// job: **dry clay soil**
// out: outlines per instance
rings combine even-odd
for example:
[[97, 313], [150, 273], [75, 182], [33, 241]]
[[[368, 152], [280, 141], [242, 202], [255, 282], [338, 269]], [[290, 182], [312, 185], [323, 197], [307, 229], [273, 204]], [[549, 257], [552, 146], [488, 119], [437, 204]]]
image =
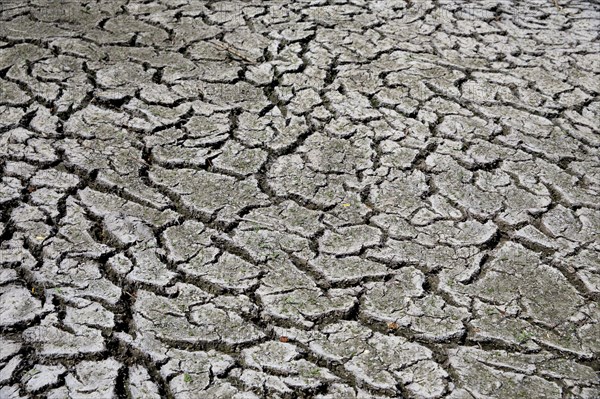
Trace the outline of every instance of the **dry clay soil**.
[[240, 399], [274, 398], [363, 399], [371, 398], [540, 399], [600, 398], [600, 3], [593, 1], [304, 0], [300, 1], [96, 0], [82, 1], [0, 0], [0, 398], [103, 399], [205, 398]]

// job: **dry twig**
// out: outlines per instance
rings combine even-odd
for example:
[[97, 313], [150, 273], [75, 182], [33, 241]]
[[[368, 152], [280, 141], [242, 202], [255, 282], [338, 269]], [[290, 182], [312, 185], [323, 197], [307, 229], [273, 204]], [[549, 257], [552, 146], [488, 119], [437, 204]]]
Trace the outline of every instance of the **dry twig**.
[[250, 63], [255, 64], [255, 61], [250, 59], [237, 51], [233, 49], [229, 46], [225, 44], [213, 41], [209, 41], [207, 42], [218, 48], [231, 54], [236, 57], [240, 58], [245, 61]]
[[558, 0], [553, 0], [556, 7], [559, 11], [561, 10], [561, 6], [559, 5]]

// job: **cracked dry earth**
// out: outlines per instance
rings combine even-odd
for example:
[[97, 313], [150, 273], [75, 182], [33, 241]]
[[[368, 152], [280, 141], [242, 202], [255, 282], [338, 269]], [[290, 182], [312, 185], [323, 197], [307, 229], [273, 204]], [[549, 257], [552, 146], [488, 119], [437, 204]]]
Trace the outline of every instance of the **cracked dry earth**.
[[600, 99], [599, 3], [589, 1], [527, 1], [387, 1], [345, 0], [221, 2], [195, 1], [2, 1], [0, 11], [0, 234], [0, 398], [316, 398], [323, 399], [410, 398], [600, 398], [600, 338]]

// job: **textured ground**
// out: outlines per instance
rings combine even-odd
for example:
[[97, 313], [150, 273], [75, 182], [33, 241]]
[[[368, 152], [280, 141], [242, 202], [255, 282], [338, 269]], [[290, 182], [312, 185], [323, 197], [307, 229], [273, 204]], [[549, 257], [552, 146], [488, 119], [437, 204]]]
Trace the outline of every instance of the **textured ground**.
[[0, 0], [0, 397], [91, 398], [453, 398], [600, 398], [600, 339], [600, 4], [593, 1], [528, 1], [387, 1], [347, 0], [216, 2], [185, 0], [46, 2]]

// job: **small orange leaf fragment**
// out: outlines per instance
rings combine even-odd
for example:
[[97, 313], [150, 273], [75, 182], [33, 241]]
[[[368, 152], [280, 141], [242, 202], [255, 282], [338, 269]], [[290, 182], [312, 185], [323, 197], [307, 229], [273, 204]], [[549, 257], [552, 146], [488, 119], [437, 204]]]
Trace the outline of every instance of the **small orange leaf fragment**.
[[396, 330], [400, 327], [399, 326], [397, 323], [393, 322], [390, 322], [386, 324], [388, 325], [387, 326], [389, 330]]
[[279, 336], [279, 341], [283, 343], [287, 343], [289, 340], [290, 339], [286, 336], [281, 336], [280, 338]]

